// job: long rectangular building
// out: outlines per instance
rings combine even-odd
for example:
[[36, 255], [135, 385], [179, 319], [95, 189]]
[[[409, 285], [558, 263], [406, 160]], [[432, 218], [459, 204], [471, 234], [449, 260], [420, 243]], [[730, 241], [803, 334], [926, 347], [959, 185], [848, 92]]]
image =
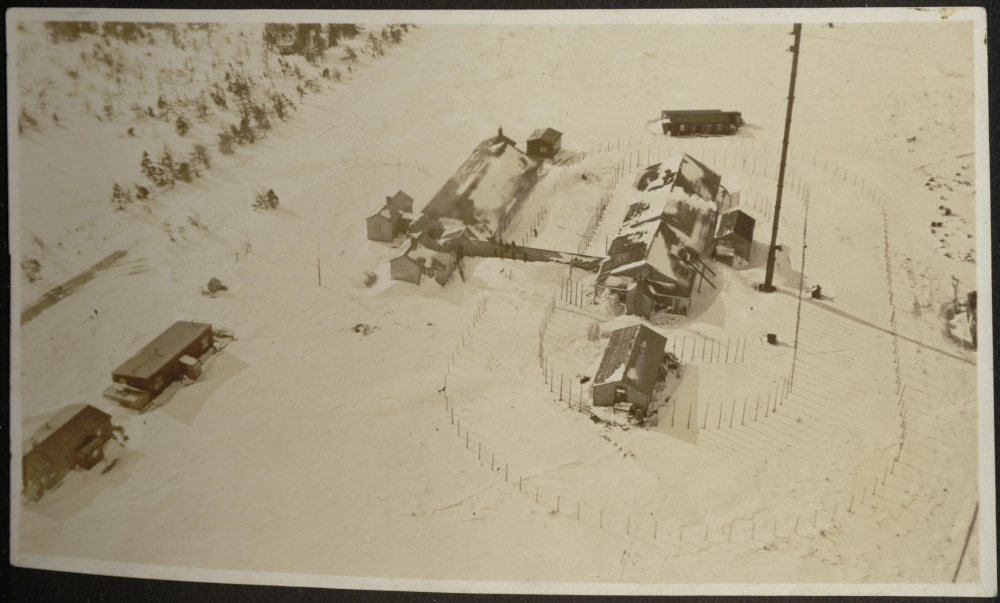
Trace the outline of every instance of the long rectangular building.
[[182, 376], [200, 368], [189, 360], [183, 361], [184, 357], [196, 360], [214, 344], [212, 328], [210, 324], [184, 321], [177, 321], [133, 356], [112, 372], [112, 381], [146, 392], [151, 400], [161, 393], [171, 383]]

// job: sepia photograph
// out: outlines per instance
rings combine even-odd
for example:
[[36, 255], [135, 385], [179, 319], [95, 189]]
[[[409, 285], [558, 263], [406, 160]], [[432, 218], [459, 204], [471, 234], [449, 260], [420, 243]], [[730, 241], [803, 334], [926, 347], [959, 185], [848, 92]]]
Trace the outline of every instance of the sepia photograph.
[[11, 299], [10, 396], [10, 562], [17, 567], [162, 580], [421, 592], [679, 595], [997, 595], [986, 11], [980, 8], [451, 11], [18, 9], [6, 14]]

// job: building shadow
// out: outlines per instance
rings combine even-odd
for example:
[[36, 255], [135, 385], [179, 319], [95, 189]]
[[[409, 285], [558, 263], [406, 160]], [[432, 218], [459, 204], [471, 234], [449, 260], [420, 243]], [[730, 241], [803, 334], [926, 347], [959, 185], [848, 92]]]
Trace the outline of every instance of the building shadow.
[[169, 398], [159, 405], [164, 414], [188, 426], [192, 425], [207, 400], [220, 388], [234, 376], [246, 369], [249, 365], [226, 351], [222, 351], [210, 358], [204, 369], [202, 376], [197, 380], [186, 385], [178, 383], [172, 384], [171, 388], [178, 387], [169, 393]]

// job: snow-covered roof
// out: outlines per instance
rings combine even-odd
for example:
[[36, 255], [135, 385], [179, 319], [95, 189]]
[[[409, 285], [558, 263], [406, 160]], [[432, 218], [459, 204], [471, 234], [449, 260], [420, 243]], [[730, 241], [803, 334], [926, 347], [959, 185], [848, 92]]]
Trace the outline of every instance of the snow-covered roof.
[[643, 324], [638, 324], [613, 331], [594, 380], [594, 386], [610, 383], [624, 382], [648, 396], [652, 393], [656, 380], [666, 343], [666, 338]]
[[528, 140], [541, 140], [550, 144], [557, 144], [561, 138], [562, 133], [551, 128], [538, 128], [529, 136]]
[[695, 273], [689, 264], [704, 252], [712, 233], [717, 207], [714, 196], [718, 190], [718, 175], [687, 155], [680, 155], [650, 166], [637, 178], [632, 193], [636, 200], [627, 209], [623, 223], [608, 249], [608, 258], [602, 265], [598, 279], [605, 279], [610, 275], [634, 277], [641, 274], [647, 278], [663, 282], [677, 295], [689, 294]]
[[508, 210], [519, 200], [529, 195], [540, 177], [541, 162], [526, 155], [509, 143], [509, 139], [497, 136], [483, 141], [427, 204], [423, 210], [423, 214], [436, 218], [451, 218], [460, 220], [467, 225], [480, 225], [492, 232]]

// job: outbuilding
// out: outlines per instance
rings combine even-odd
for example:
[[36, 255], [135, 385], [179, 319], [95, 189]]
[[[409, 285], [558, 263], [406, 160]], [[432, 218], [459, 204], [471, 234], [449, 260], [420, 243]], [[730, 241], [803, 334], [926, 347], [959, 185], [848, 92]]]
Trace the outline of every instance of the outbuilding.
[[[182, 321], [177, 321], [132, 357], [112, 372], [113, 383], [144, 393], [135, 403], [128, 403], [116, 398], [112, 398], [127, 406], [140, 410], [147, 405], [163, 391], [172, 382], [185, 376], [195, 380], [201, 373], [201, 358], [214, 344], [212, 328], [210, 324]], [[137, 408], [133, 404], [142, 406]]]
[[661, 112], [661, 123], [664, 134], [675, 136], [718, 135], [734, 134], [743, 123], [741, 112], [714, 110], [665, 110]]
[[537, 130], [531, 134], [526, 143], [526, 147], [527, 155], [534, 157], [553, 158], [561, 149], [561, 141], [562, 133], [550, 128], [545, 128]]
[[594, 380], [593, 391], [594, 406], [615, 406], [619, 404], [630, 404], [644, 416], [648, 411], [665, 356], [666, 338], [643, 324], [635, 325], [613, 331]]
[[755, 219], [738, 209], [726, 213], [721, 217], [715, 239], [714, 257], [718, 261], [736, 268], [745, 268], [751, 260]]
[[46, 491], [56, 486], [66, 474], [77, 468], [89, 469], [104, 460], [103, 447], [113, 434], [110, 415], [90, 405], [76, 405], [62, 409], [51, 418], [24, 443], [22, 461], [22, 479], [24, 493], [32, 500], [37, 500]]

